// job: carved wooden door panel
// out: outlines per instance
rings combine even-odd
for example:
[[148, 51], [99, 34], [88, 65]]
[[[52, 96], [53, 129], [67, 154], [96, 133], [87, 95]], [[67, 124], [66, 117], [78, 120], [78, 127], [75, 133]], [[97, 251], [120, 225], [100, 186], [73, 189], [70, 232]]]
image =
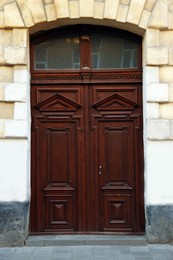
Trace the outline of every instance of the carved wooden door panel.
[[40, 232], [71, 231], [83, 229], [85, 217], [81, 217], [86, 213], [85, 204], [85, 200], [82, 199], [85, 192], [85, 179], [83, 175], [83, 156], [85, 156], [83, 151], [84, 129], [84, 114], [83, 110], [84, 102], [83, 86], [71, 87], [70, 85], [66, 87], [57, 86], [53, 88], [47, 88], [47, 86], [33, 86], [32, 96], [33, 106], [32, 111], [34, 117], [32, 141], [32, 150], [37, 160], [33, 156], [33, 171], [37, 173], [32, 181], [35, 188], [35, 206], [37, 209], [36, 219], [33, 218], [32, 229]]
[[142, 147], [142, 136], [141, 106], [140, 108], [141, 96], [140, 94], [141, 88], [140, 84], [108, 84], [90, 86], [90, 116], [91, 120], [90, 131], [90, 154], [91, 170], [90, 181], [95, 176], [93, 181], [98, 184], [96, 186], [92, 185], [93, 189], [93, 195], [91, 190], [89, 191], [91, 202], [93, 197], [96, 203], [92, 205], [90, 203], [91, 215], [97, 216], [97, 210], [99, 216], [95, 223], [91, 224], [91, 228], [97, 227], [100, 231], [121, 231], [130, 232], [139, 231], [141, 224], [139, 216], [140, 209], [139, 200], [139, 186], [140, 158], [140, 154]]

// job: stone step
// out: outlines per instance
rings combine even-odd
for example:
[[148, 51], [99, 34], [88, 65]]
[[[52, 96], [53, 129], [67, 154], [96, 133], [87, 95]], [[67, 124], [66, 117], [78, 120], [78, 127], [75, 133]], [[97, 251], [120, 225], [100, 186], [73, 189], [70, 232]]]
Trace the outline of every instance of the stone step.
[[48, 235], [40, 236], [42, 235], [38, 236], [29, 236], [27, 240], [26, 241], [26, 246], [32, 246], [30, 247], [41, 246], [77, 246], [90, 245], [88, 246], [95, 245], [110, 245], [129, 246], [145, 246], [147, 245], [147, 241], [145, 237], [146, 236], [127, 236], [121, 235], [123, 236], [115, 235]]

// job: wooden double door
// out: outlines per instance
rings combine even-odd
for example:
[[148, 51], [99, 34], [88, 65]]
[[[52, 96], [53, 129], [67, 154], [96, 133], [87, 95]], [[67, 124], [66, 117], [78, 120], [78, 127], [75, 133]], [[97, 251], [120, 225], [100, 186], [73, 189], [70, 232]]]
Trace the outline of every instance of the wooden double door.
[[31, 86], [32, 132], [32, 143], [31, 224], [30, 230], [32, 233], [79, 232], [144, 232], [143, 144], [142, 123], [142, 87], [141, 38], [128, 32], [116, 30], [112, 28], [84, 25], [79, 25], [36, 34], [31, 37]]
[[141, 83], [135, 82], [118, 83], [113, 82], [81, 83], [56, 84], [55, 78], [53, 84], [33, 84], [32, 89], [32, 189], [31, 216], [31, 232], [142, 232], [144, 228], [143, 197], [143, 162], [142, 139], [142, 106]]

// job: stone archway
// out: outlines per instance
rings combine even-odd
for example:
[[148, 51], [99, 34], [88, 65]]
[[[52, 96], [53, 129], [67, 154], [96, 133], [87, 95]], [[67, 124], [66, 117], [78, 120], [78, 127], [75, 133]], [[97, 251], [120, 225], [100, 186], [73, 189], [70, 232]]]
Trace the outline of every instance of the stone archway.
[[[0, 136], [3, 149], [2, 156], [3, 161], [11, 162], [3, 168], [3, 173], [2, 191], [0, 195], [1, 201], [9, 203], [14, 206], [10, 210], [9, 218], [16, 216], [12, 224], [17, 228], [17, 221], [22, 219], [22, 211], [26, 221], [28, 215], [28, 211], [22, 207], [23, 204], [28, 206], [30, 199], [30, 187], [29, 183], [30, 169], [30, 160], [28, 156], [28, 149], [30, 149], [30, 131], [28, 131], [30, 123], [30, 114], [26, 111], [29, 104], [29, 88], [30, 84], [29, 73], [29, 34], [37, 33], [42, 30], [46, 30], [57, 27], [62, 25], [83, 23], [100, 24], [127, 30], [144, 36], [143, 49], [144, 89], [147, 90], [147, 98], [144, 94], [144, 107], [148, 109], [146, 114], [148, 125], [148, 131], [145, 137], [146, 157], [145, 161], [149, 168], [146, 173], [147, 177], [146, 182], [146, 216], [147, 222], [146, 229], [149, 240], [156, 241], [170, 240], [170, 226], [172, 222], [168, 221], [160, 224], [159, 218], [160, 214], [166, 220], [165, 212], [171, 212], [172, 208], [167, 205], [171, 203], [172, 189], [163, 184], [160, 196], [159, 186], [153, 181], [158, 178], [156, 172], [160, 172], [159, 176], [160, 183], [168, 183], [171, 178], [171, 173], [167, 170], [167, 179], [164, 178], [161, 171], [165, 162], [170, 166], [167, 169], [172, 167], [171, 159], [168, 157], [163, 160], [159, 160], [160, 167], [156, 166], [155, 153], [164, 157], [165, 153], [161, 153], [162, 149], [156, 149], [164, 143], [164, 150], [170, 154], [172, 145], [173, 135], [172, 114], [169, 112], [172, 107], [172, 70], [173, 58], [171, 44], [172, 40], [173, 16], [170, 0], [143, 0], [139, 2], [138, 0], [122, 0], [118, 1], [110, 0], [101, 1], [95, 0], [40, 0], [36, 1], [32, 0], [3, 0], [0, 4], [0, 40], [1, 44], [0, 51], [0, 72], [0, 93], [1, 101], [0, 106], [3, 108], [1, 113]], [[19, 243], [25, 239], [28, 227], [28, 222], [21, 226], [16, 235], [9, 232], [4, 222], [4, 230], [7, 243]], [[4, 203], [1, 208], [1, 213], [5, 212], [7, 206]], [[15, 151], [20, 151], [20, 153], [12, 153], [11, 146], [15, 147]], [[20, 178], [22, 185], [15, 181], [16, 178]], [[16, 213], [20, 207], [20, 216]], [[15, 175], [11, 173], [15, 167]], [[11, 177], [14, 181], [8, 182]], [[159, 207], [160, 204], [164, 204], [164, 207]], [[21, 155], [24, 156], [21, 163]], [[154, 222], [155, 220], [157, 224], [157, 229]], [[163, 229], [165, 233], [163, 237]]]

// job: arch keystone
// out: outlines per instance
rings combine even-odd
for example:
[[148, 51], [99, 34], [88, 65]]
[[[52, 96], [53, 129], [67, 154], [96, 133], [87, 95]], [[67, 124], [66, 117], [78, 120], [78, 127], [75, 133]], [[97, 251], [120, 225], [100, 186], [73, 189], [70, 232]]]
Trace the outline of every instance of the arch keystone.
[[94, 9], [94, 1], [92, 0], [80, 0], [80, 16], [83, 17], [93, 17]]
[[104, 1], [95, 1], [94, 6], [94, 18], [101, 19], [103, 19], [104, 7]]
[[70, 16], [70, 18], [79, 18], [80, 17], [79, 12], [79, 2], [75, 0], [70, 0], [72, 1], [69, 1]]

